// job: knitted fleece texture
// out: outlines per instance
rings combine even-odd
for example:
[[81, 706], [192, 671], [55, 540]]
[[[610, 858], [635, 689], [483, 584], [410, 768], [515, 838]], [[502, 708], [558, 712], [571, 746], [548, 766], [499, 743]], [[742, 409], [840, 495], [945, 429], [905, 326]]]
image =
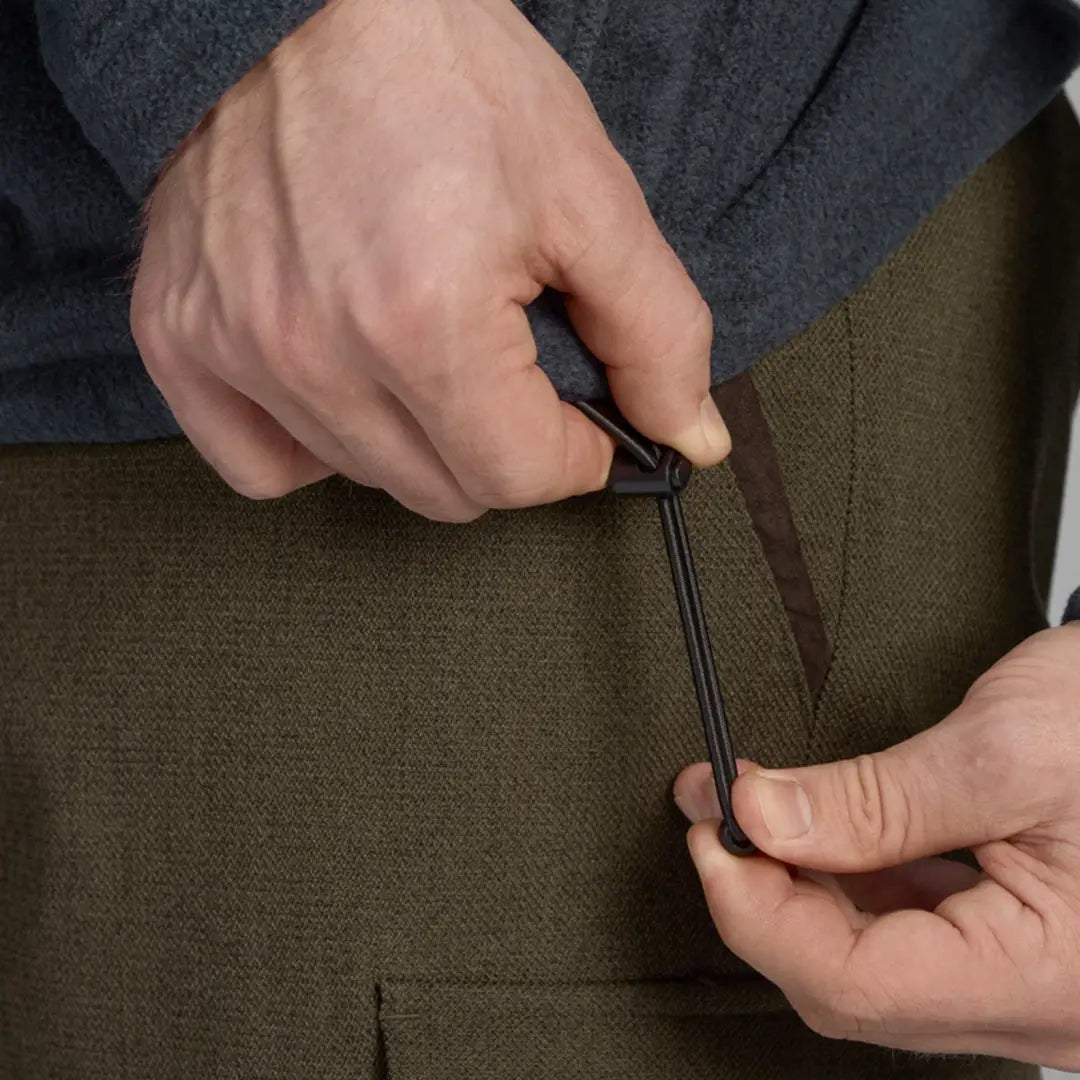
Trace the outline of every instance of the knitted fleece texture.
[[[955, 185], [1034, 117], [1061, 85], [1080, 57], [1080, 10], [1069, 0], [859, 0], [756, 0], [752, 5], [723, 0], [517, 0], [519, 6], [583, 80], [615, 144], [634, 169], [659, 224], [713, 308], [716, 328], [712, 365], [716, 382], [733, 375], [805, 326], [861, 283]], [[123, 441], [175, 434], [175, 422], [141, 366], [128, 327], [125, 270], [133, 258], [137, 209], [163, 160], [231, 84], [320, 6], [318, 0], [28, 0], [5, 0], [0, 7], [0, 442]], [[564, 398], [603, 396], [604, 377], [567, 323], [559, 296], [547, 291], [528, 310], [544, 368]]]

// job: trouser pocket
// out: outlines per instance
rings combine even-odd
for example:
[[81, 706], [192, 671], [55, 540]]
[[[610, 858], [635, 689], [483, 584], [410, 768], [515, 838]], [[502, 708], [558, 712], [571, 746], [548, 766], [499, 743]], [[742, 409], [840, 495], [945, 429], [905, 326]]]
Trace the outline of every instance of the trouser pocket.
[[929, 1060], [874, 1047], [822, 1039], [810, 1032], [787, 1007], [776, 989], [761, 980], [735, 978], [713, 981], [516, 985], [429, 984], [393, 981], [381, 985], [379, 1018], [385, 1080], [743, 1080], [834, 1080], [838, 1077], [890, 1077], [903, 1080], [1034, 1080], [1037, 1071], [1027, 1066], [975, 1058]]

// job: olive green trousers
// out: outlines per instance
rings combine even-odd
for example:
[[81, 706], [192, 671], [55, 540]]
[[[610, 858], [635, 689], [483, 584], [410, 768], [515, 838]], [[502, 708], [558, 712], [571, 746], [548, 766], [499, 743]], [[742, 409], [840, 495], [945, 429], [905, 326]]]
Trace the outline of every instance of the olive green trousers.
[[[334, 479], [273, 503], [251, 503], [228, 491], [182, 440], [126, 446], [33, 446], [0, 450], [0, 1075], [4, 1080], [243, 1077], [421, 1080], [659, 1080], [856, 1077], [1025, 1078], [1030, 1068], [986, 1059], [918, 1057], [812, 1035], [778, 992], [725, 950], [708, 918], [669, 789], [678, 770], [706, 756], [654, 504], [602, 494], [450, 528], [413, 517], [381, 494]], [[978, 672], [1041, 625], [1080, 345], [1080, 135], [1060, 100], [955, 192], [864, 287], [755, 368], [754, 376], [828, 648], [828, 665], [812, 679], [767, 533], [730, 466], [698, 474], [684, 501], [739, 752], [769, 766], [832, 759], [889, 745], [945, 716]]]

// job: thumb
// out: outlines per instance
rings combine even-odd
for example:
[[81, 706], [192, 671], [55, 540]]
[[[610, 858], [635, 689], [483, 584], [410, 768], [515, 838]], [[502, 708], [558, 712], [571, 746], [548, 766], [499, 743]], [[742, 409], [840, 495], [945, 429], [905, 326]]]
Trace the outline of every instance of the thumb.
[[781, 860], [814, 869], [836, 872], [870, 871], [957, 849], [1005, 839], [1034, 825], [1042, 817], [1028, 764], [1016, 759], [1014, 744], [987, 736], [989, 725], [954, 714], [951, 719], [887, 750], [829, 764], [779, 771], [761, 770], [739, 779], [733, 792], [734, 809], [740, 823], [761, 849]]
[[568, 314], [582, 340], [605, 367], [613, 396], [623, 415], [646, 436], [661, 444], [674, 447], [698, 467], [720, 463], [730, 451], [729, 433], [710, 394], [710, 358], [713, 332], [711, 311], [678, 258], [660, 233], [637, 186], [635, 199], [620, 211], [620, 224], [597, 235], [560, 278]]
[[[779, 860], [806, 868], [838, 873], [871, 871], [958, 849], [1009, 838], [1048, 818], [1047, 791], [1032, 781], [1033, 762], [1018, 759], [1015, 740], [994, 738], [994, 726], [964, 713], [963, 708], [945, 722], [887, 750], [829, 764], [783, 770], [752, 769], [741, 774], [733, 787], [733, 808], [740, 825], [763, 852]], [[702, 766], [692, 766], [679, 778], [680, 805], [698, 807], [707, 796]]]

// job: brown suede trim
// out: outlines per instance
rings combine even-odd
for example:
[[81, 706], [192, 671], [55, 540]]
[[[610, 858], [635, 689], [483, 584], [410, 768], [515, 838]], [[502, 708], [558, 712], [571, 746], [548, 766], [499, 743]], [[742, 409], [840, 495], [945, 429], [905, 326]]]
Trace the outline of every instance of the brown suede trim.
[[832, 649], [802, 550], [769, 426], [749, 371], [715, 387], [712, 393], [731, 434], [733, 446], [729, 462], [786, 610], [801, 658], [812, 700], [816, 700], [823, 686], [832, 659]]

